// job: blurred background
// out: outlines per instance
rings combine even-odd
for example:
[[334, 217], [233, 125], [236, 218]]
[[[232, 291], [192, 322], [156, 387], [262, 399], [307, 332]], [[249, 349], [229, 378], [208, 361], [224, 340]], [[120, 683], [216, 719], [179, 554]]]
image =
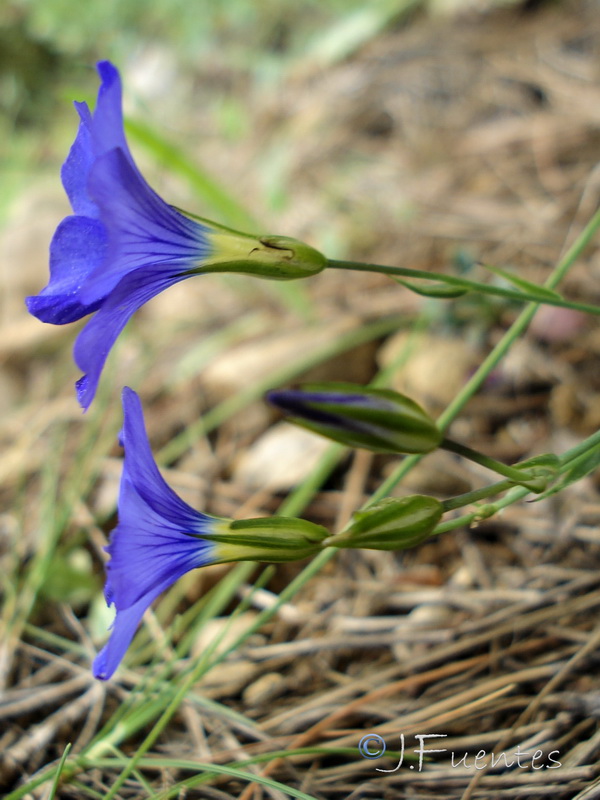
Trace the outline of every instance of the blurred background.
[[[96, 695], [67, 721], [51, 715], [79, 694], [110, 619], [102, 598], [102, 548], [113, 525], [122, 454], [115, 438], [121, 423], [119, 388], [128, 383], [142, 395], [151, 441], [171, 485], [194, 506], [222, 516], [268, 515], [321, 464], [328, 444], [282, 423], [261, 401], [263, 391], [308, 377], [366, 382], [392, 363], [392, 384], [439, 414], [520, 312], [518, 304], [470, 294], [455, 300], [427, 300], [378, 275], [327, 271], [310, 281], [281, 285], [234, 276], [204, 276], [173, 287], [141, 310], [111, 353], [95, 403], [84, 417], [75, 402], [72, 344], [81, 324], [52, 328], [26, 315], [23, 299], [47, 284], [49, 239], [69, 209], [58, 174], [78, 127], [72, 100], [96, 101], [96, 61], [109, 58], [121, 71], [130, 150], [149, 182], [168, 202], [241, 230], [299, 237], [332, 257], [448, 272], [484, 281], [483, 261], [540, 284], [597, 210], [600, 193], [600, 9], [597, 0], [370, 0], [184, 2], [179, 0], [89, 2], [6, 0], [0, 6], [0, 563], [3, 580], [0, 686], [11, 712], [0, 720], [0, 750], [9, 752], [1, 774], [12, 787], [59, 755], [68, 737], [84, 748], [96, 729], [83, 724], [91, 706], [98, 726], [119, 695]], [[400, 678], [419, 657], [423, 672], [443, 661], [440, 648], [453, 638], [471, 653], [474, 626], [489, 637], [480, 646], [487, 654], [505, 646], [496, 614], [521, 621], [508, 640], [529, 642], [530, 650], [489, 668], [488, 676], [572, 656], [593, 631], [600, 553], [598, 484], [592, 478], [547, 502], [508, 508], [503, 516], [396, 558], [380, 553], [343, 554], [303, 594], [296, 609], [276, 620], [238, 654], [234, 673], [210, 673], [202, 692], [256, 721], [269, 742], [304, 730], [322, 696], [357, 680], [340, 705], [378, 683], [381, 670], [397, 666], [388, 680]], [[453, 426], [453, 436], [508, 463], [544, 451], [563, 452], [600, 425], [600, 337], [595, 319], [546, 307]], [[335, 530], [394, 467], [393, 459], [361, 456], [341, 458], [304, 513]], [[405, 712], [461, 692], [455, 678], [441, 678], [400, 701], [377, 700], [337, 718], [324, 738], [355, 747], [356, 733], [385, 720], [398, 732]], [[490, 474], [437, 453], [412, 472], [399, 492], [422, 491], [447, 496], [484, 485]], [[575, 676], [563, 687], [580, 702], [576, 715], [562, 696], [543, 718], [567, 714], [557, 729], [567, 751], [596, 734], [597, 710], [586, 704], [598, 681]], [[521, 700], [456, 717], [453, 736], [488, 735], [510, 726], [544, 684], [543, 668], [536, 683], [521, 692]], [[350, 765], [324, 761], [310, 788], [319, 797], [344, 797], [373, 775], [372, 765], [356, 757]], [[560, 287], [569, 298], [600, 303], [600, 251], [592, 245]], [[215, 567], [184, 579], [156, 618], [167, 629], [175, 614], [191, 608], [225, 571]], [[595, 749], [571, 760], [565, 793], [594, 779]], [[65, 674], [76, 688], [18, 709], [16, 700], [65, 682]], [[210, 753], [231, 752], [231, 741], [207, 718]], [[272, 573], [267, 589], [277, 592], [301, 569], [285, 564]], [[261, 649], [305, 640], [330, 642], [330, 646], [307, 645], [303, 660], [290, 651]], [[127, 691], [149, 658], [146, 648], [123, 675]], [[534, 612], [560, 596], [563, 610], [540, 621]], [[399, 775], [376, 780], [377, 791], [399, 792]], [[199, 744], [172, 730], [178, 749]], [[419, 717], [420, 733], [436, 727], [436, 718]], [[146, 634], [145, 645], [161, 643], [157, 628]], [[27, 730], [42, 731], [35, 746], [27, 744]], [[300, 786], [303, 767], [286, 779]]]

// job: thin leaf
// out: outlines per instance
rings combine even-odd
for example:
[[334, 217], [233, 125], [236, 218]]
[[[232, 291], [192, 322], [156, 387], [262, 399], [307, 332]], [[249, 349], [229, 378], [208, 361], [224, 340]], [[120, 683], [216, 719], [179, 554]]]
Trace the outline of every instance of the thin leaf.
[[547, 300], [563, 300], [560, 294], [552, 290], [519, 277], [511, 273], [496, 266], [479, 262], [481, 267], [497, 275], [516, 287], [527, 293], [536, 295], [540, 298], [540, 302]]
[[432, 284], [422, 286], [406, 279], [394, 278], [395, 281], [411, 291], [425, 297], [450, 299], [459, 297], [468, 293], [469, 289], [464, 287], [444, 284]]
[[[256, 783], [271, 789], [281, 791], [298, 800], [316, 800], [313, 795], [309, 795], [298, 789], [283, 784], [266, 776], [250, 773], [246, 769], [230, 766], [220, 765], [209, 763], [195, 762], [192, 768], [199, 774], [193, 779], [180, 783], [188, 786], [198, 783], [204, 783], [214, 775], [222, 775], [250, 783]], [[82, 760], [85, 767], [95, 768], [102, 767], [111, 768], [116, 765], [122, 765], [126, 763], [118, 759], [100, 759], [94, 761]], [[140, 768], [147, 768], [154, 766], [154, 759], [145, 760], [140, 760]], [[169, 797], [170, 790], [153, 795], [153, 800]], [[172, 760], [176, 763], [184, 763], [178, 760]]]
[[382, 30], [393, 20], [401, 17], [420, 4], [420, 0], [373, 0], [353, 10], [322, 31], [304, 48], [303, 59], [304, 63], [317, 64], [322, 68], [336, 63], [348, 57]]
[[128, 119], [125, 124], [128, 136], [151, 152], [155, 158], [169, 168], [170, 172], [177, 174], [186, 179], [196, 193], [215, 213], [221, 220], [243, 231], [252, 232], [261, 228], [253, 217], [233, 195], [179, 148], [158, 134], [152, 127], [137, 120]]

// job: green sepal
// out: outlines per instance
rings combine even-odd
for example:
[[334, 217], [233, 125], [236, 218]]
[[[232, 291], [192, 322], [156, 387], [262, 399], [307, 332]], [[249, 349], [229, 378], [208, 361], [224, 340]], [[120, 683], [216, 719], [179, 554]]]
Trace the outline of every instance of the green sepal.
[[213, 564], [235, 561], [261, 561], [274, 563], [292, 561], [312, 556], [321, 550], [323, 541], [330, 535], [324, 527], [302, 519], [283, 517], [268, 517], [245, 520], [225, 521], [210, 536], [210, 541], [215, 543], [214, 558]]
[[525, 476], [523, 481], [516, 485], [521, 485], [538, 494], [546, 491], [549, 484], [557, 478], [560, 473], [560, 460], [555, 454], [543, 454], [519, 463], [513, 466], [513, 469], [523, 470], [531, 476], [531, 479]]
[[480, 262], [480, 266], [502, 278], [519, 289], [529, 294], [538, 295], [540, 303], [546, 300], [561, 300], [563, 299], [559, 293], [546, 287], [536, 284], [509, 272], [496, 266]]
[[557, 482], [537, 497], [534, 502], [551, 496], [561, 491], [571, 485], [596, 471], [600, 466], [600, 448], [597, 448], [592, 451], [579, 458], [573, 463], [572, 467], [565, 472]]
[[243, 233], [186, 212], [182, 211], [187, 216], [202, 223], [206, 227], [205, 235], [210, 247], [210, 252], [192, 272], [206, 273], [227, 272], [246, 274], [273, 280], [290, 280], [309, 277], [322, 271], [327, 265], [326, 257], [314, 248], [298, 240], [289, 237], [274, 235], [264, 235], [260, 236]]

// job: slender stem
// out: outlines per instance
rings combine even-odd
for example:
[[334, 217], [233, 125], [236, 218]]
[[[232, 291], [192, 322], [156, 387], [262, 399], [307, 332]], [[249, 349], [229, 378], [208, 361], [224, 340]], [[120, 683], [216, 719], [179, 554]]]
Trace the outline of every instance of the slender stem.
[[[456, 417], [485, 380], [505, 356], [516, 339], [526, 330], [538, 308], [538, 304], [531, 303], [523, 309], [517, 318], [437, 420], [438, 427], [442, 430], [446, 429]], [[593, 217], [562, 258], [550, 275], [544, 285], [551, 289], [557, 286], [567, 273], [569, 269], [590, 242], [600, 226], [600, 209]], [[366, 504], [366, 508], [389, 494], [416, 465], [421, 459], [422, 455], [414, 455], [404, 459], [398, 467], [380, 486]]]
[[[328, 268], [382, 273], [392, 276], [441, 282], [454, 287], [479, 291], [524, 302], [541, 303], [580, 311], [600, 316], [600, 307], [588, 304], [565, 300], [558, 296], [554, 297], [546, 293], [535, 294], [519, 290], [510, 289], [435, 272], [385, 265], [339, 260], [328, 260]], [[572, 264], [589, 243], [600, 226], [600, 210], [595, 214], [544, 284], [545, 289], [554, 289], [562, 279]]]
[[573, 462], [589, 455], [590, 451], [600, 445], [600, 429], [585, 439], [585, 440], [567, 451], [561, 458], [561, 464], [570, 468], [573, 466]]
[[422, 280], [440, 282], [467, 291], [477, 291], [490, 295], [494, 295], [517, 301], [541, 303], [565, 308], [595, 315], [600, 315], [600, 307], [575, 301], [566, 300], [558, 295], [554, 296], [549, 293], [536, 293], [502, 287], [430, 271], [422, 271], [408, 268], [359, 262], [336, 260], [328, 260], [328, 268], [381, 273], [395, 277], [408, 277]]
[[480, 506], [474, 511], [468, 514], [441, 523], [433, 530], [432, 535], [437, 535], [461, 527], [468, 527], [475, 522], [492, 516], [502, 509], [516, 502], [524, 497], [529, 493], [528, 489], [522, 486], [513, 486], [504, 497], [493, 503], [487, 504]]
[[575, 301], [565, 300], [558, 295], [554, 296], [548, 293], [538, 293], [516, 290], [434, 272], [428, 272], [406, 268], [368, 263], [332, 260], [328, 260], [328, 268], [373, 272], [389, 275], [393, 277], [411, 277], [423, 280], [440, 282], [467, 291], [476, 291], [522, 302], [536, 302], [570, 309], [600, 316], [600, 307]]
[[535, 477], [529, 473], [525, 471], [505, 465], [498, 461], [466, 446], [445, 437], [440, 444], [440, 448], [455, 453], [502, 475], [510, 480], [514, 483], [525, 486], [530, 486]]
[[560, 471], [562, 475], [562, 473], [576, 469], [580, 464], [584, 464], [590, 457], [590, 452], [598, 449], [596, 445], [578, 456], [573, 458], [566, 462], [565, 469]]
[[[526, 496], [528, 489], [523, 486], [511, 486], [511, 481], [502, 481], [490, 486], [452, 498], [443, 502], [445, 511], [453, 510], [509, 489], [505, 496], [494, 503], [481, 506], [471, 513], [440, 523], [434, 530], [432, 535], [437, 535], [460, 527], [467, 526], [480, 519], [492, 516], [503, 508], [516, 502]], [[600, 446], [600, 431], [597, 431], [582, 442], [564, 453], [560, 458], [559, 474], [564, 474], [590, 455], [595, 450]]]
[[492, 496], [500, 494], [514, 486], [513, 480], [505, 480], [487, 486], [480, 489], [461, 494], [449, 499], [442, 501], [444, 512], [461, 508]]

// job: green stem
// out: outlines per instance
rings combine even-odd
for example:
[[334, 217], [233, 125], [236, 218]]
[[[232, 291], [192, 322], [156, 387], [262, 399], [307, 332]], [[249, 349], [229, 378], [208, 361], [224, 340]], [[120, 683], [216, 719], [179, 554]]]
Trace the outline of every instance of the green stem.
[[505, 480], [487, 486], [480, 489], [461, 494], [452, 498], [442, 501], [444, 512], [461, 508], [492, 496], [500, 494], [509, 489], [514, 487], [514, 482], [511, 480]]
[[600, 446], [600, 429], [585, 439], [585, 440], [567, 451], [560, 459], [561, 463], [565, 468], [567, 467], [572, 468], [574, 462], [588, 456], [591, 450], [595, 449], [598, 446]]
[[[531, 303], [524, 309], [470, 378], [436, 421], [442, 431], [447, 428], [507, 353], [514, 342], [526, 330], [540, 305]], [[600, 226], [600, 210], [593, 217], [562, 258], [543, 285], [553, 290], [565, 276], [575, 261], [582, 253], [593, 237]], [[404, 459], [397, 468], [380, 486], [364, 507], [366, 508], [388, 495], [415, 466], [421, 459], [422, 455], [413, 455]]]
[[[528, 494], [529, 490], [523, 486], [511, 486], [511, 481], [502, 481], [490, 486], [452, 498], [443, 502], [445, 511], [453, 510], [504, 491], [509, 490], [505, 496], [494, 503], [481, 506], [471, 513], [440, 523], [434, 530], [432, 535], [437, 535], [464, 526], [468, 526], [477, 520], [492, 516], [502, 509], [518, 501]], [[582, 442], [564, 453], [560, 458], [560, 465], [559, 474], [563, 474], [573, 468], [579, 461], [589, 457], [590, 453], [600, 446], [600, 431], [597, 431]]]
[[466, 446], [445, 437], [440, 444], [440, 448], [457, 454], [465, 458], [483, 466], [507, 478], [512, 482], [529, 488], [536, 485], [536, 480], [534, 476], [529, 473], [522, 470], [505, 465], [498, 461]]
[[393, 277], [408, 277], [422, 280], [439, 282], [467, 291], [478, 291], [485, 294], [498, 296], [521, 302], [535, 302], [565, 308], [595, 315], [600, 315], [600, 307], [575, 301], [569, 301], [562, 298], [545, 293], [538, 294], [531, 292], [506, 288], [489, 284], [430, 271], [424, 271], [407, 268], [359, 262], [335, 260], [328, 260], [328, 268], [357, 271], [372, 272], [389, 275]]
[[[600, 316], [600, 307], [588, 304], [565, 300], [560, 297], [553, 297], [546, 293], [535, 294], [519, 290], [509, 289], [440, 273], [392, 266], [341, 260], [328, 260], [328, 268], [382, 273], [395, 277], [414, 278], [429, 281], [441, 282], [454, 287], [478, 291], [524, 302], [541, 303], [566, 308]], [[552, 289], [559, 283], [575, 260], [589, 243], [600, 226], [600, 209], [590, 221], [582, 233], [565, 255], [544, 285], [545, 289]]]

